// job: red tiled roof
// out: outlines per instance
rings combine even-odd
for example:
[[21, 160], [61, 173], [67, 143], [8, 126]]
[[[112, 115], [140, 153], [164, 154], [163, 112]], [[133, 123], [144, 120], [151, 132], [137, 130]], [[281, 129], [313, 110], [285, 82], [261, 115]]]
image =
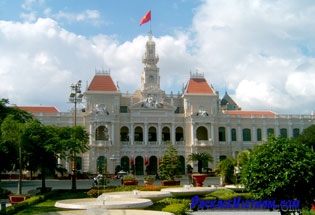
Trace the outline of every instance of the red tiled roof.
[[31, 113], [41, 113], [39, 112], [48, 113], [57, 113], [59, 112], [57, 108], [56, 107], [52, 107], [38, 106], [20, 106], [16, 107], [22, 110], [27, 111]]
[[227, 111], [223, 111], [223, 114], [236, 115], [261, 115], [270, 116], [274, 116], [277, 114], [271, 111], [251, 111], [235, 110], [229, 110]]
[[113, 81], [110, 75], [95, 75], [93, 79], [88, 88], [89, 91], [118, 91], [118, 90]]
[[190, 78], [190, 79], [187, 85], [186, 89], [186, 93], [193, 93], [210, 94], [214, 94], [214, 90], [212, 89], [204, 78]]

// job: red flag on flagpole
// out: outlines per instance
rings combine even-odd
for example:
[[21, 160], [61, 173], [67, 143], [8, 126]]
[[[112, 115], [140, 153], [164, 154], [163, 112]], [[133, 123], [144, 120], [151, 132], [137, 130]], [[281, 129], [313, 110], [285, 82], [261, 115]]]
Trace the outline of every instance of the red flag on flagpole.
[[144, 24], [150, 21], [151, 19], [151, 10], [149, 11], [145, 14], [145, 17], [144, 15], [140, 22], [140, 27], [143, 23]]

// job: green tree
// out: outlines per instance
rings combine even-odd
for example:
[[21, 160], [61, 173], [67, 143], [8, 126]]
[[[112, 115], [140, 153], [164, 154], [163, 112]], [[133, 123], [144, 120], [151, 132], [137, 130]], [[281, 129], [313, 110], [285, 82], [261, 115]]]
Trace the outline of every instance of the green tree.
[[300, 204], [305, 208], [309, 208], [314, 199], [315, 183], [315, 153], [308, 147], [294, 140], [278, 137], [280, 138], [270, 137], [267, 143], [260, 145], [251, 152], [247, 163], [243, 167], [241, 175], [241, 179], [246, 188], [258, 198], [261, 199], [271, 199], [279, 201], [285, 199], [296, 200], [300, 200]]
[[245, 150], [241, 152], [237, 155], [237, 163], [238, 161], [241, 166], [246, 164], [249, 159], [250, 151], [251, 150]]
[[159, 168], [160, 172], [162, 178], [169, 181], [174, 181], [176, 176], [177, 178], [180, 174], [181, 163], [180, 160], [178, 153], [175, 147], [171, 144], [169, 144], [167, 148], [166, 148], [162, 157], [161, 163]]
[[12, 163], [12, 165], [18, 164], [17, 165], [19, 169], [19, 173], [18, 188], [17, 194], [22, 194], [22, 171], [24, 167], [23, 165], [22, 156], [22, 140], [26, 121], [18, 115], [15, 115], [9, 114], [3, 121], [1, 125], [1, 140], [2, 144], [6, 145], [9, 144], [12, 146], [11, 148], [17, 152], [16, 156], [12, 157], [15, 158], [17, 162], [18, 161], [17, 163]]
[[47, 173], [53, 173], [57, 166], [57, 155], [54, 150], [51, 149], [50, 144], [56, 144], [57, 142], [52, 140], [52, 139], [56, 140], [56, 134], [51, 132], [54, 127], [50, 126], [46, 126], [37, 120], [33, 121], [25, 124], [25, 128], [23, 140], [23, 147], [26, 152], [26, 158], [25, 160], [28, 164], [26, 168], [29, 170], [34, 171], [39, 169], [41, 173], [42, 185], [42, 191], [45, 192], [46, 190], [46, 185], [45, 181]]
[[205, 163], [212, 162], [213, 162], [213, 157], [208, 153], [203, 152], [199, 153], [193, 153], [188, 156], [188, 161], [197, 161], [198, 163], [198, 173], [202, 173], [203, 164]]
[[[10, 171], [16, 166], [18, 166], [18, 146], [17, 142], [16, 142], [10, 138], [12, 140], [8, 140], [8, 134], [9, 131], [6, 131], [5, 135], [7, 136], [6, 138], [4, 138], [0, 129], [0, 157], [2, 158], [0, 164], [0, 172]], [[8, 99], [1, 98], [3, 99], [0, 99], [0, 126], [1, 128], [2, 123], [8, 115], [11, 115], [11, 119], [16, 121], [20, 123], [25, 123], [23, 122], [31, 121], [33, 118], [31, 114], [18, 108], [14, 107], [9, 107], [6, 105], [10, 103]]]
[[217, 163], [216, 168], [216, 173], [222, 177], [222, 183], [225, 184], [233, 184], [235, 181], [234, 169], [236, 165], [236, 160], [233, 158], [226, 158]]
[[312, 125], [310, 126], [303, 131], [300, 135], [300, 136], [297, 137], [297, 141], [301, 143], [301, 144], [305, 144], [306, 145], [314, 150], [315, 150], [315, 125]]
[[58, 132], [60, 140], [59, 143], [54, 146], [50, 146], [55, 149], [55, 151], [59, 153], [60, 158], [65, 159], [70, 159], [73, 165], [72, 167], [73, 171], [72, 180], [72, 188], [75, 189], [76, 177], [76, 168], [77, 168], [75, 160], [76, 158], [76, 154], [86, 152], [89, 148], [88, 142], [89, 138], [89, 135], [84, 128], [85, 127], [79, 126], [76, 126], [72, 127], [61, 127]]

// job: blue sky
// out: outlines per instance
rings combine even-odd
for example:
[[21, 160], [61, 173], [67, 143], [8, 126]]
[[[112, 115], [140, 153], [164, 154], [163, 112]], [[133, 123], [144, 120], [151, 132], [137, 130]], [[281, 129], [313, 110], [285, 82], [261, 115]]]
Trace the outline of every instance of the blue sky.
[[31, 1], [19, 1], [1, 0], [1, 8], [0, 19], [10, 21], [23, 21], [26, 19], [20, 14], [33, 14], [37, 17], [52, 17], [64, 28], [77, 34], [89, 37], [98, 34], [114, 35], [120, 42], [127, 40], [131, 40], [141, 34], [146, 34], [151, 24], [140, 27], [139, 22], [148, 10], [152, 11], [151, 27], [154, 35], [158, 37], [162, 35], [171, 34], [177, 29], [188, 29], [191, 25], [194, 9], [200, 4], [200, 0], [186, 0], [180, 1], [176, 0], [150, 1], [138, 0], [130, 1], [126, 0], [106, 1], [102, 1], [94, 0], [90, 1], [82, 0], [69, 0], [65, 1], [59, 0]]
[[[92, 80], [96, 69], [110, 70], [114, 82], [118, 83], [122, 93], [131, 93], [140, 88], [143, 66], [141, 62], [148, 33], [151, 25], [158, 55], [162, 90], [171, 93], [181, 92], [183, 85], [187, 83], [191, 72], [201, 71], [209, 83], [223, 96], [226, 90], [235, 101], [245, 110], [272, 110], [281, 114], [311, 114], [315, 108], [315, 18], [315, 2], [306, 0], [290, 0], [286, 1], [260, 0], [166, 0], [159, 1], [129, 0], [108, 1], [94, 0], [25, 0], [21, 1], [0, 0], [0, 65], [0, 96], [9, 99], [11, 104], [22, 105], [32, 105], [55, 106], [61, 111], [68, 111], [72, 106], [67, 101], [70, 84], [80, 80], [86, 85]], [[140, 19], [150, 10], [152, 11], [152, 22], [139, 26]]]

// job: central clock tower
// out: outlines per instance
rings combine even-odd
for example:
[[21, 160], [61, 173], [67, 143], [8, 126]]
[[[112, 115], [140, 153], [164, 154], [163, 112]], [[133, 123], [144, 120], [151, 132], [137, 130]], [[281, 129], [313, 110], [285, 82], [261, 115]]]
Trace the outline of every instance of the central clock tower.
[[155, 91], [160, 91], [160, 82], [159, 69], [156, 64], [158, 63], [159, 59], [155, 52], [155, 43], [152, 38], [152, 34], [153, 33], [149, 32], [149, 39], [146, 43], [145, 50], [145, 54], [142, 60], [142, 62], [144, 65], [144, 69], [142, 73], [141, 80], [141, 92], [145, 94], [145, 92], [149, 92], [152, 93]]

